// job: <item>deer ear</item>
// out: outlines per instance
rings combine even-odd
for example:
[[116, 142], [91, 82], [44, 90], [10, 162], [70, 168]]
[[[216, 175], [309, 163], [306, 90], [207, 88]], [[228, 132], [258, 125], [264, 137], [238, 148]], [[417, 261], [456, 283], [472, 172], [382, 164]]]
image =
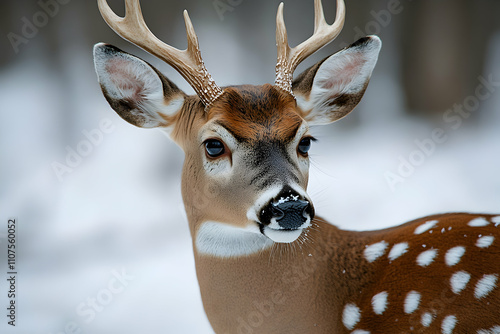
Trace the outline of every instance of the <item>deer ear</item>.
[[303, 114], [304, 119], [311, 125], [317, 125], [331, 123], [343, 117], [353, 110], [361, 99], [366, 89], [381, 48], [381, 40], [375, 36], [370, 36], [361, 39], [348, 47], [327, 58], [303, 72], [293, 83], [292, 87], [297, 100], [297, 104]]
[[186, 95], [174, 84], [148, 63], [113, 46], [101, 43], [94, 46], [94, 61], [99, 83], [106, 99], [112, 108], [126, 121], [136, 126], [144, 128], [169, 127], [175, 123], [176, 117], [183, 105]]

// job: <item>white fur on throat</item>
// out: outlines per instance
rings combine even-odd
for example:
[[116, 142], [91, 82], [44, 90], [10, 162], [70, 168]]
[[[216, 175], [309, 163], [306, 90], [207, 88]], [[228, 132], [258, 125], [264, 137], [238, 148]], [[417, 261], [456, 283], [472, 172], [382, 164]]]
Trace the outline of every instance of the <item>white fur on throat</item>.
[[196, 250], [201, 254], [211, 255], [222, 258], [246, 256], [260, 252], [272, 246], [273, 241], [268, 238], [261, 233], [257, 225], [244, 228], [238, 227], [223, 223], [209, 221], [202, 224], [196, 234], [195, 241]]

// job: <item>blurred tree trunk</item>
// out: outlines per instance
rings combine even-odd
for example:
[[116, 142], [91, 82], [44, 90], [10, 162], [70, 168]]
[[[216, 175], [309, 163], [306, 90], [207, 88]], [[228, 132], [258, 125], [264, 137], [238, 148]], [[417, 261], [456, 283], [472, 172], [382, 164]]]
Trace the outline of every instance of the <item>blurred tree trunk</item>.
[[403, 83], [406, 92], [408, 111], [415, 113], [429, 113], [434, 114], [442, 112], [450, 108], [456, 103], [461, 103], [467, 95], [473, 94], [475, 88], [478, 84], [477, 78], [482, 75], [488, 44], [495, 30], [500, 26], [497, 16], [500, 9], [499, 1], [492, 0], [480, 0], [476, 1], [464, 0], [421, 0], [413, 2], [403, 14], [404, 18], [403, 27], [401, 35]]

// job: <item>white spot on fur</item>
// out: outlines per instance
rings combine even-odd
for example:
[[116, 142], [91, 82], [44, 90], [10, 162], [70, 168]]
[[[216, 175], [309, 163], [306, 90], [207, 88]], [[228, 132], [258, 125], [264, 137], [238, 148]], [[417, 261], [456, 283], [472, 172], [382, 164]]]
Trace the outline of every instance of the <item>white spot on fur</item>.
[[379, 293], [374, 296], [373, 297], [371, 302], [373, 307], [373, 310], [375, 314], [380, 315], [385, 311], [387, 307], [387, 303], [388, 293], [384, 291]]
[[435, 226], [438, 222], [438, 220], [430, 220], [432, 221], [428, 221], [423, 224], [419, 226], [415, 229], [414, 234], [421, 234], [427, 231]]
[[417, 259], [416, 260], [418, 265], [425, 267], [431, 264], [434, 260], [437, 255], [437, 250], [433, 249], [432, 249], [425, 251], [418, 255]]
[[410, 314], [414, 312], [414, 311], [418, 309], [421, 297], [420, 293], [419, 293], [415, 291], [410, 291], [407, 295], [404, 302], [404, 310], [406, 314]]
[[484, 236], [477, 239], [476, 246], [480, 248], [488, 248], [493, 243], [495, 238], [492, 236]]
[[224, 258], [233, 257], [246, 256], [257, 253], [270, 247], [273, 243], [270, 239], [260, 233], [259, 227], [255, 226], [244, 228], [234, 226], [227, 224], [216, 222], [205, 222], [200, 227], [196, 234], [196, 243], [195, 241], [196, 250], [200, 253]]
[[459, 246], [449, 249], [445, 255], [445, 263], [449, 266], [453, 266], [460, 262], [462, 256], [464, 255], [465, 251], [465, 247], [461, 246]]
[[404, 242], [402, 242], [394, 245], [389, 253], [388, 257], [391, 262], [407, 252], [408, 250], [408, 243]]
[[370, 332], [369, 331], [361, 330], [356, 330], [350, 333], [353, 334], [370, 334]]
[[350, 330], [354, 328], [361, 318], [361, 312], [359, 308], [356, 305], [352, 304], [347, 304], [344, 309], [342, 319], [343, 323], [346, 328]]
[[422, 314], [421, 321], [422, 326], [427, 327], [429, 327], [432, 322], [434, 319], [434, 315], [428, 312], [427, 312]]
[[500, 224], [500, 216], [496, 216], [496, 217], [491, 218], [491, 220], [495, 225], [495, 227], [498, 227]]
[[450, 281], [451, 289], [453, 293], [458, 294], [462, 291], [463, 291], [468, 283], [471, 277], [472, 276], [468, 273], [464, 271], [458, 271], [451, 276]]
[[441, 326], [442, 334], [452, 334], [457, 322], [456, 316], [452, 315], [447, 315], [443, 320]]
[[475, 289], [474, 294], [477, 299], [480, 299], [485, 297], [496, 287], [497, 279], [498, 281], [498, 276], [497, 274], [493, 274], [491, 275], [484, 275], [477, 283]]
[[489, 329], [482, 329], [477, 331], [477, 334], [500, 334], [500, 325], [497, 325]]
[[474, 227], [479, 227], [488, 226], [490, 223], [483, 217], [479, 217], [471, 220], [468, 224], [469, 226]]
[[367, 261], [371, 263], [384, 254], [387, 247], [388, 247], [388, 243], [384, 241], [379, 242], [366, 247], [364, 251], [364, 255]]

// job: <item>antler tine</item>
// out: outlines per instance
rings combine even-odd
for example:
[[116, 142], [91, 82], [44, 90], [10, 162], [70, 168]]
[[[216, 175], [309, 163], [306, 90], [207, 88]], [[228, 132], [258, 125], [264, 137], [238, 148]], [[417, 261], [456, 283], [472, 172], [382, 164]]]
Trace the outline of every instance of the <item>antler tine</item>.
[[331, 25], [326, 22], [323, 11], [321, 0], [315, 0], [314, 6], [315, 10], [315, 17], [314, 32], [311, 37], [297, 46], [291, 49], [288, 44], [286, 28], [283, 17], [283, 3], [278, 7], [276, 37], [278, 52], [278, 56], [276, 68], [276, 74], [275, 85], [293, 95], [292, 86], [293, 73], [296, 68], [302, 61], [315, 52], [335, 39], [340, 33], [343, 27], [345, 20], [345, 5], [343, 0], [337, 0], [337, 9], [335, 22]]
[[[284, 4], [285, 3], [281, 2], [278, 8], [277, 16], [276, 21], [276, 37], [278, 57], [277, 62], [276, 68], [276, 72], [275, 85], [290, 92], [291, 92], [291, 82], [293, 77], [293, 71], [290, 72], [288, 69], [288, 57], [290, 53], [290, 48], [288, 42], [286, 27], [284, 22], [283, 13]], [[290, 86], [290, 90], [283, 88], [288, 86]]]
[[323, 10], [322, 1], [320, 0], [314, 0], [315, 21], [314, 29], [314, 33], [316, 33], [320, 27], [321, 26], [327, 24], [325, 19]]
[[118, 35], [163, 60], [176, 69], [194, 89], [204, 104], [207, 109], [224, 92], [214, 81], [204, 65], [199, 48], [197, 36], [186, 9], [184, 12], [184, 17], [187, 35], [188, 46], [186, 50], [180, 50], [165, 43], [160, 40], [150, 31], [145, 22], [142, 13], [139, 0], [125, 0], [126, 10], [126, 14], [124, 18], [117, 16], [109, 6], [106, 0], [98, 0], [99, 9], [104, 19], [107, 23]]
[[199, 51], [198, 46], [198, 39], [193, 26], [192, 21], [191, 21], [187, 10], [183, 10], [185, 11], [183, 12], [186, 30], [187, 36], [188, 45], [187, 50]]

